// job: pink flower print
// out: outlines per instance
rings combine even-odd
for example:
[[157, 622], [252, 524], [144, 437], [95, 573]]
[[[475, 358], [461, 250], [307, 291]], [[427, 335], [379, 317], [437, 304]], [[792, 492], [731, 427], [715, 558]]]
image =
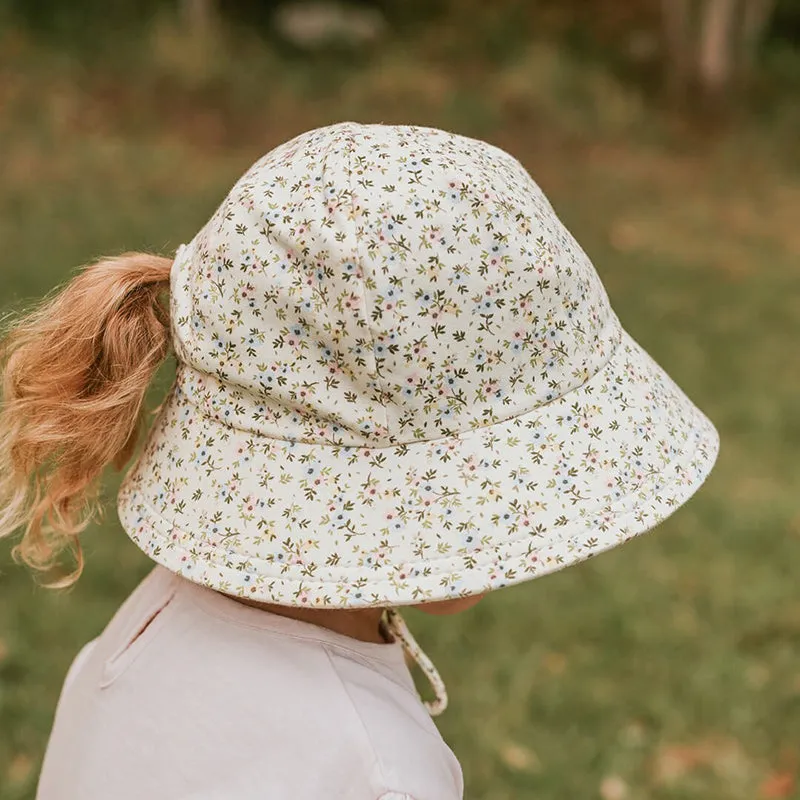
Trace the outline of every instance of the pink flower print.
[[499, 270], [508, 259], [508, 258], [504, 253], [505, 248], [498, 243], [494, 243], [491, 247], [488, 253], [482, 253], [482, 258], [490, 269], [494, 271]]
[[286, 332], [286, 343], [291, 347], [297, 347], [300, 343], [302, 338], [303, 330], [302, 326], [298, 325], [292, 325]]
[[368, 485], [362, 488], [359, 494], [361, 501], [367, 506], [373, 506], [380, 493], [377, 479], [373, 478], [368, 481]]
[[481, 383], [480, 395], [481, 399], [498, 398], [502, 395], [502, 391], [498, 379], [486, 379]]
[[238, 514], [241, 519], [247, 521], [252, 521], [255, 517], [259, 505], [255, 498], [250, 494], [237, 504]]
[[291, 565], [303, 565], [304, 561], [301, 552], [304, 543], [299, 542], [292, 545], [290, 550], [286, 553], [285, 563]]
[[318, 439], [324, 439], [329, 438], [330, 432], [330, 425], [321, 425], [314, 428], [313, 435]]
[[645, 441], [649, 441], [651, 439], [654, 432], [654, 426], [649, 418], [644, 423], [640, 424], [637, 428], [637, 432], [640, 438]]
[[389, 562], [391, 553], [391, 548], [384, 544], [368, 555], [364, 560], [366, 566], [377, 569]]
[[450, 181], [448, 184], [448, 190], [446, 193], [447, 199], [452, 203], [457, 202], [460, 198], [461, 194], [458, 187], [457, 183], [454, 181]]
[[464, 459], [463, 459], [459, 469], [459, 475], [465, 483], [473, 481], [479, 477], [480, 461], [476, 455], [471, 455]]
[[530, 291], [518, 296], [516, 300], [516, 308], [521, 312], [527, 312], [531, 309], [532, 305], [531, 296]]
[[594, 420], [600, 412], [596, 406], [588, 406], [588, 405], [577, 412], [577, 418], [578, 426], [584, 430], [589, 430]]
[[380, 297], [378, 301], [381, 307], [385, 311], [390, 311], [395, 308], [397, 301], [397, 294], [394, 287], [389, 287], [386, 291], [383, 296]]
[[428, 342], [423, 338], [412, 341], [412, 352], [415, 360], [419, 361], [426, 357], [429, 350]]
[[329, 376], [337, 376], [342, 374], [343, 370], [339, 362], [331, 361], [328, 365], [327, 370]]
[[255, 288], [252, 283], [248, 282], [241, 287], [240, 296], [242, 301], [247, 303], [248, 307], [254, 308], [256, 304]]
[[387, 426], [383, 425], [373, 422], [373, 431], [372, 436], [376, 438], [383, 438], [389, 435], [389, 430]]
[[360, 306], [359, 299], [357, 295], [353, 293], [348, 293], [343, 296], [341, 303], [346, 309], [351, 310], [359, 310]]
[[240, 480], [232, 480], [221, 487], [220, 498], [226, 503], [230, 503], [236, 497], [240, 483]]
[[440, 229], [435, 226], [423, 226], [422, 231], [422, 245], [429, 248], [432, 247], [444, 245], [444, 237]]
[[450, 461], [453, 453], [457, 450], [457, 443], [451, 439], [440, 439], [430, 444], [428, 450], [429, 456], [435, 456], [439, 461], [446, 462]]
[[598, 454], [597, 450], [589, 449], [583, 455], [583, 463], [590, 471], [594, 472], [598, 465]]
[[614, 520], [614, 515], [608, 511], [604, 511], [600, 516], [597, 522], [597, 526], [599, 530], [603, 531], [607, 530]]

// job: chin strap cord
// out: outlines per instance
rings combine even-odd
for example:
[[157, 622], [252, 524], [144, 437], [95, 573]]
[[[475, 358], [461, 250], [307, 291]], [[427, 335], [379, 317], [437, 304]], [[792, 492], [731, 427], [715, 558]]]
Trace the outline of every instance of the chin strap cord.
[[435, 701], [422, 701], [432, 717], [440, 714], [446, 709], [448, 702], [446, 687], [438, 671], [429, 658], [422, 650], [410, 632], [400, 613], [395, 608], [387, 608], [385, 612], [385, 621], [386, 629], [395, 637], [399, 639], [405, 651], [418, 665], [428, 680], [435, 694]]

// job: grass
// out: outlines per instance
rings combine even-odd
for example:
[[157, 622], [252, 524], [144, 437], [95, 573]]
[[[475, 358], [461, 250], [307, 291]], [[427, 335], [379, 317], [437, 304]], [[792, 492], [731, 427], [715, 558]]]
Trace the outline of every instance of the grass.
[[[654, 114], [636, 95], [605, 77], [581, 72], [547, 49], [526, 54], [512, 66], [464, 83], [438, 64], [412, 63], [392, 49], [342, 78], [328, 75], [337, 96], [320, 90], [311, 71], [266, 60], [257, 66], [269, 73], [257, 89], [252, 64], [217, 66], [211, 78], [186, 78], [179, 58], [134, 81], [92, 72], [13, 39], [0, 60], [0, 145], [5, 159], [0, 194], [0, 306], [37, 297], [66, 278], [74, 267], [102, 254], [138, 247], [170, 252], [201, 226], [241, 172], [259, 155], [297, 131], [335, 120], [410, 121], [487, 137], [523, 160], [596, 265], [626, 326], [717, 424], [723, 440], [719, 464], [698, 496], [655, 533], [556, 575], [494, 594], [463, 616], [435, 620], [409, 611], [408, 620], [447, 681], [452, 703], [439, 725], [462, 764], [470, 800], [593, 798], [608, 800], [740, 800], [800, 796], [793, 778], [800, 764], [800, 606], [796, 573], [800, 543], [800, 422], [796, 412], [800, 381], [797, 340], [800, 329], [800, 180], [792, 154], [773, 145], [777, 139], [753, 126], [700, 141]], [[107, 517], [84, 536], [89, 563], [80, 584], [65, 594], [41, 590], [3, 554], [0, 568], [0, 800], [30, 800], [65, 669], [80, 646], [99, 631], [150, 565], [125, 536], [112, 511], [118, 476], [109, 475]], [[580, 105], [565, 108], [558, 89], [579, 86]], [[168, 380], [167, 367], [153, 388], [154, 403]]]

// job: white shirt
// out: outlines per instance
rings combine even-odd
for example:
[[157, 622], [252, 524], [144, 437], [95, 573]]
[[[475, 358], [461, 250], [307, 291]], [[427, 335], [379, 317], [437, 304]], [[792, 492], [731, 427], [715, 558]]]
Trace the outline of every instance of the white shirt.
[[417, 695], [399, 640], [390, 644], [367, 644], [321, 627], [249, 607], [156, 567], [124, 603], [102, 634], [83, 649], [71, 667], [60, 698], [38, 788], [37, 800], [378, 800], [462, 800], [462, 770]]

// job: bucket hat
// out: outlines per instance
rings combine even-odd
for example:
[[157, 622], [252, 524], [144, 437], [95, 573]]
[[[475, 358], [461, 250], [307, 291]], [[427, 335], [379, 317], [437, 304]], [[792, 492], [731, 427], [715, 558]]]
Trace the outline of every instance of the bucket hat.
[[670, 515], [697, 490], [715, 463], [719, 436], [710, 421], [623, 328], [591, 261], [558, 218], [543, 192], [517, 159], [489, 143], [432, 128], [344, 122], [303, 133], [266, 154], [241, 177], [205, 226], [177, 252], [170, 275], [171, 330], [177, 373], [137, 459], [121, 483], [116, 506], [127, 534], [155, 561], [193, 581], [227, 593], [284, 605], [334, 608], [407, 605], [481, 593], [541, 576], [588, 558], [645, 532]]

